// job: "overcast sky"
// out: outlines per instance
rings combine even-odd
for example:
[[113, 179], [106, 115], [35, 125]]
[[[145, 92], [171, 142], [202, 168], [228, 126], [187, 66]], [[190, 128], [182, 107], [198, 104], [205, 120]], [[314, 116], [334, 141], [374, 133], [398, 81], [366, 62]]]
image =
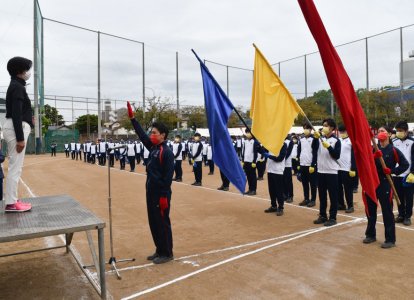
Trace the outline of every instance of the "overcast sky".
[[[218, 1], [160, 0], [144, 1], [122, 0], [113, 1], [105, 0], [39, 0], [43, 16], [49, 18], [145, 42], [146, 94], [176, 99], [176, 88], [175, 51], [179, 52], [180, 101], [185, 105], [203, 103], [202, 87], [199, 66], [190, 50], [195, 49], [201, 58], [252, 70], [254, 55], [253, 41], [259, 47], [270, 62], [274, 63], [315, 51], [316, 45], [307, 27], [297, 1], [265, 0]], [[97, 38], [96, 34], [45, 21], [44, 35], [45, 63], [45, 94], [75, 96], [97, 98]], [[414, 23], [414, 0], [387, 0], [314, 0], [334, 44], [341, 44]], [[102, 98], [142, 100], [142, 46], [101, 35], [101, 54]], [[0, 92], [4, 92], [9, 82], [6, 66], [8, 59], [17, 55], [33, 58], [33, 0], [2, 0], [0, 8]], [[369, 40], [370, 87], [399, 84], [399, 30]], [[339, 53], [356, 88], [365, 87], [365, 41], [339, 48]], [[250, 106], [252, 72], [230, 69], [230, 98], [235, 105]], [[304, 97], [304, 58], [281, 64], [281, 78], [297, 99]], [[308, 57], [308, 93], [328, 87], [318, 53]], [[414, 49], [414, 26], [404, 30], [404, 58], [408, 58], [408, 51]], [[210, 70], [226, 91], [226, 68], [208, 64]], [[75, 108], [84, 108], [84, 104], [76, 104]], [[78, 110], [74, 117], [85, 113]], [[65, 111], [65, 119], [71, 119]], [[64, 103], [57, 104], [63, 108]]]

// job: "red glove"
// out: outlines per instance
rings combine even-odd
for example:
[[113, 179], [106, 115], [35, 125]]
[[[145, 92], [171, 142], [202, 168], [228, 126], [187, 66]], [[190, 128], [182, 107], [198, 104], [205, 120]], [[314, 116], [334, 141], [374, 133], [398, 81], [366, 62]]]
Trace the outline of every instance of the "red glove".
[[168, 202], [167, 197], [160, 197], [159, 202], [160, 209], [162, 217], [163, 215], [164, 217], [164, 210], [168, 208]]
[[135, 116], [134, 112], [131, 105], [130, 104], [128, 100], [127, 103], [128, 115], [130, 119], [133, 119]]
[[374, 154], [374, 158], [377, 159], [383, 156], [382, 152], [379, 150], [377, 151], [375, 151]]
[[391, 169], [387, 167], [383, 168], [383, 173], [386, 175], [390, 175], [391, 173]]

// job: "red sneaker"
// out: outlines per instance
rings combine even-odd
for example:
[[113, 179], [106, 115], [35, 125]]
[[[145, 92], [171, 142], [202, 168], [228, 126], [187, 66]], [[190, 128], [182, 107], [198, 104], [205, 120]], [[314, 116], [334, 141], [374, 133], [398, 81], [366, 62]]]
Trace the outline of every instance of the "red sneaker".
[[24, 204], [17, 202], [13, 204], [6, 205], [5, 210], [5, 212], [23, 212], [30, 211], [31, 209], [31, 204]]
[[24, 205], [30, 205], [31, 207], [31, 204], [27, 202], [23, 202], [23, 201], [19, 199], [18, 198], [16, 202]]

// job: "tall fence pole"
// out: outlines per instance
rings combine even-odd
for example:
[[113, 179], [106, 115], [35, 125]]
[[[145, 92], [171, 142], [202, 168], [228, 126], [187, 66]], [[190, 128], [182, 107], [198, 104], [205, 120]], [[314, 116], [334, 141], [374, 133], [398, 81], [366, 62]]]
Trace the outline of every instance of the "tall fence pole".
[[227, 84], [227, 97], [229, 97], [229, 66], [226, 66], [226, 70]]
[[308, 95], [308, 90], [307, 81], [308, 83], [307, 76], [307, 56], [305, 53], [304, 58], [305, 80], [305, 99], [307, 99]]
[[33, 69], [34, 75], [34, 99], [35, 127], [35, 153], [38, 154], [40, 153], [40, 125], [38, 97], [38, 65], [37, 67], [38, 61], [38, 46], [39, 48], [37, 37], [37, 22], [38, 24], [37, 15], [37, 0], [33, 0], [34, 6], [34, 24], [33, 29], [34, 29], [33, 33], [34, 47], [33, 52], [34, 50], [34, 65]]
[[281, 79], [281, 64], [279, 61], [278, 66], [278, 75]]
[[401, 101], [400, 105], [404, 104], [403, 103], [404, 97], [403, 93], [404, 83], [403, 64], [403, 29], [404, 28], [400, 27], [400, 101]]
[[142, 69], [143, 75], [142, 73], [143, 79], [143, 83], [142, 81], [143, 87], [142, 86], [143, 93], [143, 117], [145, 121], [145, 45], [146, 44], [142, 43]]
[[102, 123], [101, 116], [102, 118], [101, 113], [101, 88], [100, 69], [100, 33], [99, 31], [97, 32], [98, 38], [98, 76], [98, 100], [98, 139], [101, 139], [102, 137], [102, 132], [101, 121]]
[[[369, 77], [369, 53], [368, 42], [368, 38], [365, 38], [365, 49], [366, 55], [365, 53], [366, 59], [366, 92], [368, 93], [370, 88]], [[369, 107], [369, 97], [367, 93], [367, 105], [366, 110], [368, 117], [369, 115], [370, 110]]]
[[88, 101], [89, 102], [88, 98], [86, 98], [87, 110], [87, 132], [88, 140], [90, 140], [90, 122], [89, 109], [89, 105]]
[[180, 119], [181, 117], [179, 99], [179, 59], [178, 52], [176, 52], [176, 88], [177, 106], [177, 132], [180, 127]]

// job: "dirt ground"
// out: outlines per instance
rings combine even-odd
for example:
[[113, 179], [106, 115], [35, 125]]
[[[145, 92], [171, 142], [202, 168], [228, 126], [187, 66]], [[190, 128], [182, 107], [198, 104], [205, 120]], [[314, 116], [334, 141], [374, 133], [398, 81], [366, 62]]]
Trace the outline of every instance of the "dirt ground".
[[[355, 214], [338, 214], [338, 225], [333, 227], [314, 225], [312, 221], [317, 218], [319, 203], [313, 209], [297, 206], [303, 199], [302, 187], [294, 177], [295, 198], [293, 204], [285, 204], [285, 215], [280, 217], [262, 212], [270, 205], [266, 179], [258, 182], [258, 192], [256, 197], [241, 196], [232, 186], [229, 192], [216, 191], [221, 182], [218, 168], [213, 176], [207, 176], [208, 168], [203, 168], [203, 187], [193, 187], [194, 176], [188, 163], [184, 163], [183, 183], [173, 183], [171, 218], [173, 229], [175, 261], [162, 265], [154, 265], [146, 261], [146, 256], [155, 252], [147, 221], [145, 198], [145, 168], [139, 165], [134, 173], [119, 170], [119, 162], [111, 172], [114, 234], [114, 254], [117, 259], [136, 258], [136, 262], [118, 263], [123, 279], [119, 280], [107, 267], [107, 284], [109, 294], [115, 299], [142, 297], [148, 299], [386, 299], [392, 297], [399, 299], [413, 299], [414, 279], [411, 272], [414, 268], [414, 227], [397, 226], [397, 247], [385, 250], [379, 247], [384, 238], [383, 224], [377, 224], [377, 242], [369, 245], [362, 244], [366, 223], [360, 192], [355, 195]], [[41, 253], [0, 258], [0, 299], [100, 299], [70, 255], [60, 249]], [[47, 155], [26, 157], [19, 193], [22, 197], [69, 194], [108, 223], [108, 207], [107, 168], [65, 158], [64, 153], [52, 158]], [[2, 244], [0, 254], [62, 244], [58, 236], [42, 239]], [[87, 265], [92, 262], [85, 234], [75, 234], [73, 243]], [[105, 230], [106, 259], [110, 257], [108, 226]], [[2, 167], [7, 171], [7, 161]]]

